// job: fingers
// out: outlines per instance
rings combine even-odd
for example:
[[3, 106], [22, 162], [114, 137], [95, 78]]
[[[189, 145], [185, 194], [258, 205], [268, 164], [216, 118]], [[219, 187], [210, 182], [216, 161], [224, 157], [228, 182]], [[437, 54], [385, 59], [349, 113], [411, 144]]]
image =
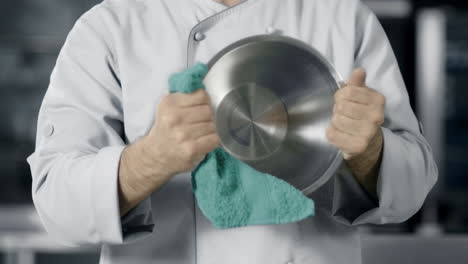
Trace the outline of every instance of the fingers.
[[350, 86], [348, 85], [338, 90], [335, 94], [335, 101], [344, 100], [366, 105], [373, 104], [379, 104], [382, 100], [379, 93], [372, 89], [364, 87]]
[[370, 123], [365, 120], [358, 120], [352, 119], [343, 115], [337, 115], [333, 116], [331, 123], [332, 126], [342, 132], [349, 135], [359, 137], [363, 137], [369, 140], [373, 137], [375, 132], [374, 125]]
[[327, 131], [327, 137], [329, 141], [343, 152], [345, 159], [351, 158], [360, 154], [367, 150], [376, 134], [379, 130], [385, 119], [385, 97], [375, 90], [366, 87], [366, 72], [362, 69], [355, 69], [351, 75], [349, 82], [342, 88], [337, 91], [335, 95], [335, 102], [332, 120]]
[[196, 140], [195, 144], [195, 148], [201, 153], [208, 153], [212, 151], [218, 147], [220, 143], [219, 135], [215, 134], [208, 134], [210, 135], [203, 136]]
[[194, 124], [196, 123], [212, 121], [214, 118], [211, 108], [209, 105], [198, 105], [200, 106], [195, 106], [184, 108], [177, 114], [180, 116], [181, 124]]
[[336, 102], [333, 111], [334, 115], [339, 114], [355, 120], [368, 120], [373, 122], [379, 125], [383, 124], [384, 118], [383, 114], [380, 114], [384, 111], [382, 106], [372, 105], [368, 106], [350, 101], [341, 100]]
[[335, 95], [335, 101], [344, 100], [351, 101], [357, 103], [367, 105], [385, 105], [385, 97], [381, 94], [373, 89], [366, 87], [366, 73], [364, 69], [358, 68], [352, 72], [349, 82], [342, 88], [337, 91]]
[[357, 137], [344, 132], [338, 129], [332, 125], [327, 130], [327, 137], [330, 143], [331, 143], [341, 150], [346, 156], [353, 156], [362, 153], [366, 150], [367, 140], [363, 137]]
[[347, 102], [341, 101], [336, 101], [333, 110], [333, 114], [340, 114], [356, 120], [361, 120], [366, 118], [368, 113], [368, 107], [364, 105], [356, 103], [351, 101]]
[[203, 122], [205, 123], [200, 123], [192, 125], [186, 128], [187, 132], [183, 135], [184, 139], [184, 140], [197, 139], [207, 135], [213, 134], [217, 133], [215, 125], [213, 122]]
[[175, 130], [172, 133], [176, 143], [181, 144], [195, 141], [203, 137], [210, 135], [217, 134], [217, 132], [215, 126], [213, 122], [206, 122], [204, 123], [200, 123], [196, 124], [186, 127]]
[[184, 107], [189, 107], [207, 104], [211, 103], [208, 95], [206, 91], [202, 89], [199, 89], [194, 92], [190, 94], [179, 93], [175, 93], [167, 96], [169, 101], [171, 105], [175, 106]]
[[348, 85], [353, 86], [364, 87], [367, 85], [365, 84], [366, 78], [366, 74], [365, 70], [361, 68], [357, 68], [352, 72]]

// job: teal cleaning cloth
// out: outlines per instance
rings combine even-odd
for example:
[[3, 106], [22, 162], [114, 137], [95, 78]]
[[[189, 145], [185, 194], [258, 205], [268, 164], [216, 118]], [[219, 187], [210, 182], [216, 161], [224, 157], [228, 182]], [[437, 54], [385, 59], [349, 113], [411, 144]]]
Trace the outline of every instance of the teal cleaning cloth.
[[[314, 202], [285, 181], [271, 175], [259, 172], [231, 156], [220, 147], [208, 154], [205, 158], [192, 173], [192, 186], [199, 207], [203, 213], [216, 228], [231, 228], [252, 225], [283, 224], [299, 221], [314, 215]], [[192, 93], [196, 90], [205, 88], [202, 81], [208, 70], [206, 65], [200, 63], [182, 72], [172, 75], [169, 81], [170, 92]]]

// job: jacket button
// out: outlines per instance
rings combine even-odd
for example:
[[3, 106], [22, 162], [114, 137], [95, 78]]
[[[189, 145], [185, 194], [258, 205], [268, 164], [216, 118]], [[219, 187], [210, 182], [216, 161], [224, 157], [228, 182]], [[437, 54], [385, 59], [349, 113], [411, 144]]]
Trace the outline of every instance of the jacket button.
[[44, 129], [44, 135], [47, 137], [49, 137], [53, 135], [54, 131], [54, 126], [50, 124], [48, 124]]
[[200, 32], [196, 32], [194, 36], [194, 40], [199, 41], [203, 41], [201, 40], [205, 39], [205, 35], [204, 34]]
[[[266, 31], [267, 34], [271, 34], [275, 32], [277, 30], [271, 26], [268, 26], [265, 31]], [[286, 263], [289, 264], [289, 263], [290, 262]]]
[[265, 30], [266, 34], [273, 35], [281, 35], [282, 33], [282, 31], [278, 29], [271, 26], [268, 26]]

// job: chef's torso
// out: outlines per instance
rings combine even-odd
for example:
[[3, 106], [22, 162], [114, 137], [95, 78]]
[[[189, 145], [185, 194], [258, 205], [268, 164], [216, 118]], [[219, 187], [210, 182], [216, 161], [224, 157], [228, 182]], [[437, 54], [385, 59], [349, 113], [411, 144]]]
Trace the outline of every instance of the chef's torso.
[[[152, 125], [159, 100], [168, 90], [167, 80], [171, 73], [180, 71], [197, 61], [206, 63], [220, 50], [237, 40], [254, 35], [269, 33], [284, 35], [299, 39], [313, 46], [335, 65], [338, 72], [347, 77], [353, 67], [355, 51], [355, 14], [359, 5], [357, 0], [250, 0], [230, 8], [210, 0], [108, 0], [92, 10], [90, 15], [99, 16], [110, 37], [116, 70], [121, 86], [126, 142], [130, 143], [147, 133]], [[150, 198], [155, 226], [151, 235], [128, 244], [103, 247], [101, 263], [194, 263], [207, 264], [229, 263], [310, 264], [360, 263], [361, 253], [359, 241], [355, 228], [340, 224], [333, 219], [330, 211], [333, 180], [312, 196], [316, 203], [316, 215], [301, 222], [283, 225], [255, 226], [223, 230], [215, 229], [199, 210], [193, 198], [189, 174], [179, 174]]]

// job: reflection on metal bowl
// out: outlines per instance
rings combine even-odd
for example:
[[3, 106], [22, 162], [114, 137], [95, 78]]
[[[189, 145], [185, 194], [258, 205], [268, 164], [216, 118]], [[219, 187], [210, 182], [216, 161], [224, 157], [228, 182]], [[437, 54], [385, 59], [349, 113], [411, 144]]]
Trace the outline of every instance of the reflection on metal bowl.
[[209, 62], [209, 71], [204, 80], [205, 85], [216, 114], [216, 126], [224, 149], [233, 156], [260, 171], [271, 174], [288, 182], [306, 194], [313, 192], [327, 181], [335, 172], [342, 160], [340, 151], [327, 142], [325, 132], [331, 118], [333, 109], [333, 95], [340, 86], [341, 78], [331, 65], [314, 49], [303, 42], [288, 37], [273, 35], [260, 35], [241, 40], [225, 48]]

